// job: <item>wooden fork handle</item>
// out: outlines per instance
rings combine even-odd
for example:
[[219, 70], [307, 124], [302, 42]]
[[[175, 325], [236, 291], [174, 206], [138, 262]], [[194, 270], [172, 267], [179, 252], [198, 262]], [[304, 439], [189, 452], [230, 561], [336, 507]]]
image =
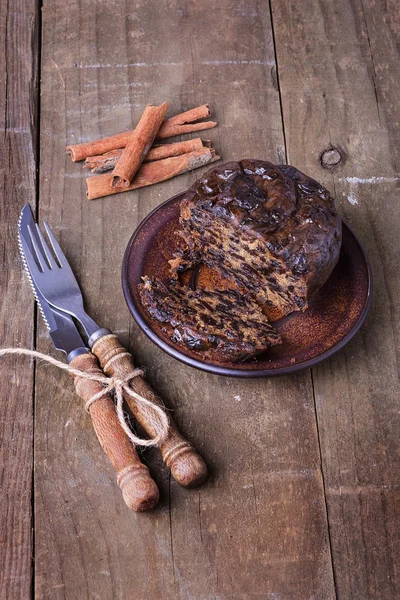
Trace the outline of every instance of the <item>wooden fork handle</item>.
[[[121, 489], [124, 501], [131, 510], [138, 512], [149, 510], [157, 504], [159, 497], [158, 487], [151, 477], [148, 469], [141, 461], [134, 447], [119, 423], [113, 400], [108, 395], [90, 404], [89, 413], [99, 442], [101, 446], [113, 465], [117, 473], [117, 482]], [[99, 382], [93, 381], [77, 376], [73, 376], [77, 394], [86, 402], [96, 394], [104, 389]], [[104, 375], [99, 368], [97, 358], [90, 352], [76, 356], [70, 363], [71, 367], [90, 373]]]
[[[168, 412], [169, 425], [168, 436], [160, 446], [162, 457], [166, 465], [170, 468], [172, 476], [181, 485], [185, 487], [196, 487], [204, 481], [207, 475], [207, 468], [203, 460], [189, 442], [181, 435]], [[109, 376], [127, 377], [134, 369], [133, 359], [129, 352], [121, 345], [117, 336], [111, 333], [102, 336], [95, 340], [92, 347], [92, 351], [97, 357], [104, 372]], [[137, 404], [134, 398], [128, 395], [125, 399], [136, 419], [150, 437], [155, 437], [157, 433], [152, 423], [151, 414], [151, 409]], [[164, 405], [143, 377], [138, 376], [132, 379], [130, 386], [133, 391], [160, 406]]]

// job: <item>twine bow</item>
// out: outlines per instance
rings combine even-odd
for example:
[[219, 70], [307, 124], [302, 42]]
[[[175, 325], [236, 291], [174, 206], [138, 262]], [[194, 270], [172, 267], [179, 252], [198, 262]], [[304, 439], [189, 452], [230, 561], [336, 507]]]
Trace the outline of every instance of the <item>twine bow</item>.
[[[163, 408], [132, 390], [129, 385], [130, 381], [136, 377], [145, 375], [142, 369], [135, 369], [124, 378], [116, 376], [110, 377], [103, 375], [87, 372], [71, 367], [67, 364], [56, 359], [49, 355], [36, 351], [23, 348], [6, 348], [0, 350], [0, 357], [6, 355], [23, 355], [43, 360], [48, 363], [81, 378], [97, 382], [105, 387], [86, 401], [85, 408], [88, 412], [93, 403], [109, 395], [113, 394], [115, 399], [116, 411], [121, 426], [134, 445], [146, 446], [148, 447], [158, 445], [166, 439], [168, 433], [169, 423], [168, 419]], [[133, 433], [126, 420], [123, 408], [124, 395], [128, 395], [135, 400], [138, 405], [151, 409], [152, 413], [151, 423], [157, 434], [153, 439], [144, 439], [140, 438]]]

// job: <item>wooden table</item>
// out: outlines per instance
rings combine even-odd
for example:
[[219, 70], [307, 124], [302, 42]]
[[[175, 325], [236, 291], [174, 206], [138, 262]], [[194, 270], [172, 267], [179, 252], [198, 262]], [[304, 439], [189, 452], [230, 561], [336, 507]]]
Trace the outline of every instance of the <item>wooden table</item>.
[[[36, 598], [159, 600], [361, 600], [400, 599], [399, 391], [400, 313], [399, 243], [400, 119], [400, 16], [397, 0], [269, 0], [202, 0], [75, 1], [45, 0], [42, 10], [36, 0], [2, 0], [1, 23], [1, 247], [1, 346], [35, 347], [57, 357], [36, 307], [18, 255], [16, 225], [21, 207], [28, 201], [51, 224], [79, 278], [92, 316], [118, 333], [174, 412], [182, 429], [204, 455], [212, 474], [201, 489], [186, 492], [170, 479], [155, 450], [143, 454], [161, 490], [161, 505], [151, 514], [137, 515], [125, 508], [112, 470], [96, 440], [68, 375], [28, 359], [2, 359], [0, 418], [1, 430], [0, 597], [6, 600]], [[191, 173], [153, 187], [92, 202], [86, 201], [83, 171], [65, 155], [65, 146], [131, 128], [147, 102], [160, 103], [167, 99], [173, 114], [208, 101], [220, 125], [207, 134], [225, 160], [253, 157], [291, 163], [321, 181], [335, 196], [339, 212], [364, 243], [374, 271], [375, 287], [372, 311], [361, 331], [345, 349], [313, 370], [277, 379], [245, 381], [212, 376], [182, 365], [159, 350], [140, 332], [127, 311], [120, 284], [121, 261], [128, 239], [142, 218], [163, 200], [186, 188], [200, 173]]]

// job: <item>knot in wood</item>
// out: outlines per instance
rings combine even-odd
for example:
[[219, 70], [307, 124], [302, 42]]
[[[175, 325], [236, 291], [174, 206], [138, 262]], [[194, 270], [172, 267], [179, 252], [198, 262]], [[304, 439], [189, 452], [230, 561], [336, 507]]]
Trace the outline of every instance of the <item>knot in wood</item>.
[[320, 161], [323, 168], [330, 169], [338, 165], [342, 160], [342, 156], [338, 149], [334, 148], [326, 150], [321, 154]]

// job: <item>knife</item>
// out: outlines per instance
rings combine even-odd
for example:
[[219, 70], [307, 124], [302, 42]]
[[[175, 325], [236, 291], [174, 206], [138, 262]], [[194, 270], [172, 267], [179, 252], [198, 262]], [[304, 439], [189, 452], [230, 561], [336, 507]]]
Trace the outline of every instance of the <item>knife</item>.
[[[25, 257], [35, 286], [50, 305], [63, 313], [70, 314], [80, 322], [89, 338], [89, 345], [93, 353], [98, 359], [102, 370], [109, 376], [126, 380], [134, 370], [132, 355], [120, 344], [117, 336], [108, 329], [101, 328], [84, 310], [82, 294], [73, 272], [49, 226], [43, 223], [52, 249], [48, 245], [34, 219], [30, 206], [26, 205], [22, 210], [19, 229], [22, 244], [30, 244], [33, 252], [28, 251]], [[170, 469], [172, 475], [177, 482], [186, 487], [194, 487], [201, 484], [207, 476], [207, 467], [195, 449], [180, 433], [170, 415], [166, 413], [168, 421], [168, 433], [159, 444], [163, 460]], [[161, 401], [143, 377], [137, 376], [128, 383], [134, 395], [136, 394], [149, 401], [150, 406], [139, 403], [130, 395], [126, 394], [125, 399], [136, 419], [150, 437], [156, 439], [159, 434], [159, 419], [150, 405], [163, 406]], [[38, 265], [33, 259], [34, 255], [38, 260]]]
[[[139, 512], [151, 509], [158, 503], [159, 493], [157, 486], [151, 477], [148, 468], [141, 462], [136, 450], [123, 430], [116, 415], [114, 403], [110, 396], [106, 395], [90, 405], [88, 410], [99, 442], [117, 472], [117, 481], [121, 489], [124, 500], [130, 509]], [[68, 363], [72, 368], [93, 374], [105, 376], [100, 369], [96, 358], [86, 346], [75, 324], [70, 316], [50, 306], [34, 282], [26, 258], [26, 253], [32, 254], [33, 248], [32, 241], [19, 236], [19, 245], [24, 266], [41, 313], [55, 347], [66, 354]], [[104, 390], [100, 382], [73, 375], [76, 392], [85, 403], [96, 394]], [[19, 224], [19, 235], [23, 224], [23, 213], [21, 213]]]

